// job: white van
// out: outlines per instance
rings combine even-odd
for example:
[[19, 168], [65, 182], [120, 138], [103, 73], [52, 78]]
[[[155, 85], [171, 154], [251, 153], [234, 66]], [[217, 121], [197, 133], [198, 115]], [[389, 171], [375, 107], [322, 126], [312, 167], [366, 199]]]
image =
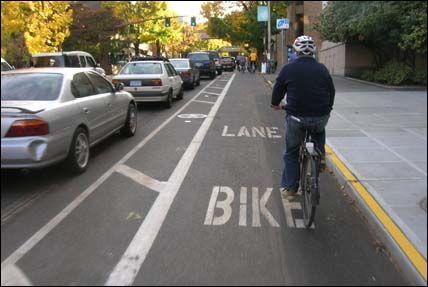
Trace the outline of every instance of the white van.
[[63, 52], [43, 53], [35, 54], [31, 55], [30, 66], [35, 67], [64, 67], [83, 68], [85, 67], [92, 68], [98, 72], [105, 77], [105, 72], [95, 61], [92, 55], [86, 52], [78, 51], [70, 51], [68, 52]]

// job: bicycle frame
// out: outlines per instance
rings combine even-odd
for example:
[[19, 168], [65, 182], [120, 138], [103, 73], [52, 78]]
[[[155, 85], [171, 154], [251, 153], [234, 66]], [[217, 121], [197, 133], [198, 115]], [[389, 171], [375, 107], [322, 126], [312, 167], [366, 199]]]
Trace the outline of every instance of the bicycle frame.
[[[304, 175], [304, 168], [303, 164], [305, 163], [307, 158], [311, 157], [317, 164], [316, 169], [316, 175], [317, 179], [318, 179], [319, 175], [320, 171], [320, 163], [321, 153], [317, 146], [315, 141], [312, 140], [311, 133], [310, 129], [306, 129], [305, 134], [305, 139], [302, 144], [300, 148], [299, 156], [300, 166], [300, 186], [304, 188], [304, 180], [306, 179], [306, 175]], [[312, 194], [311, 197], [312, 205], [315, 206], [319, 204], [319, 191], [318, 194]], [[317, 180], [315, 180], [310, 184], [314, 184], [315, 190], [318, 190], [318, 180]]]

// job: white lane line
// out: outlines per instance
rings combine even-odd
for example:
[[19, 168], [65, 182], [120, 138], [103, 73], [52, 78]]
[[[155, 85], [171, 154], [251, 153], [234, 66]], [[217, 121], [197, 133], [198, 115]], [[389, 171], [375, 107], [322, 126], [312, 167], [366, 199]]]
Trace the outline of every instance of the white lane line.
[[123, 164], [128, 160], [140, 149], [162, 130], [167, 124], [173, 120], [199, 96], [214, 82], [211, 82], [188, 102], [164, 122], [156, 129], [153, 131], [136, 146], [92, 184], [81, 194], [37, 232], [1, 263], [1, 270], [3, 270], [6, 266], [13, 265], [24, 256], [71, 213], [105, 181], [117, 170], [119, 166]]
[[204, 92], [204, 94], [215, 95], [213, 96], [218, 96], [221, 94], [209, 92]]
[[1, 270], [1, 286], [33, 286], [33, 285], [28, 278], [22, 271], [20, 268], [15, 265], [11, 265]]
[[139, 184], [144, 186], [152, 190], [156, 191], [160, 193], [165, 188], [167, 183], [165, 182], [161, 182], [149, 176], [148, 176], [141, 172], [123, 164], [122, 164], [118, 166], [116, 171], [121, 174], [129, 178], [130, 178]]
[[216, 103], [214, 102], [199, 100], [194, 100], [194, 102], [203, 103], [210, 104], [214, 105]]
[[233, 75], [220, 96], [218, 100], [211, 110], [208, 116], [204, 121], [169, 179], [167, 188], [159, 195], [125, 253], [110, 275], [105, 285], [108, 286], [128, 286], [132, 285], [156, 238], [159, 231], [176, 196], [205, 137], [218, 111], [233, 80], [235, 75]]

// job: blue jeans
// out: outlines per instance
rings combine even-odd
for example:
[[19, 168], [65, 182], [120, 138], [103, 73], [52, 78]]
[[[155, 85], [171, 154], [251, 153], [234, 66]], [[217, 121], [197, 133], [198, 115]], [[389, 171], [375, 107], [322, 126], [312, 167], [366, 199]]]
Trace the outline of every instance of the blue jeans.
[[330, 116], [328, 115], [320, 117], [299, 117], [300, 122], [295, 118], [287, 114], [285, 124], [285, 151], [283, 157], [285, 166], [282, 175], [281, 187], [292, 191], [297, 192], [299, 188], [300, 171], [299, 158], [299, 151], [301, 143], [305, 140], [305, 132], [304, 127], [311, 127], [315, 129], [316, 133], [312, 134], [312, 138], [323, 155], [325, 155], [325, 127]]

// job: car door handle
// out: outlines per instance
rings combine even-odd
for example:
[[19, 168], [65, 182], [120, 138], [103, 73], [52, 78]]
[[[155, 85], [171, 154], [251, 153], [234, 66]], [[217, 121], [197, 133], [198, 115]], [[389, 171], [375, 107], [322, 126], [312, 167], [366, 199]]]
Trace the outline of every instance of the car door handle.
[[87, 108], [83, 108], [83, 111], [87, 114], [91, 113], [89, 112], [91, 111]]
[[111, 109], [112, 106], [112, 103], [108, 103], [108, 105]]

